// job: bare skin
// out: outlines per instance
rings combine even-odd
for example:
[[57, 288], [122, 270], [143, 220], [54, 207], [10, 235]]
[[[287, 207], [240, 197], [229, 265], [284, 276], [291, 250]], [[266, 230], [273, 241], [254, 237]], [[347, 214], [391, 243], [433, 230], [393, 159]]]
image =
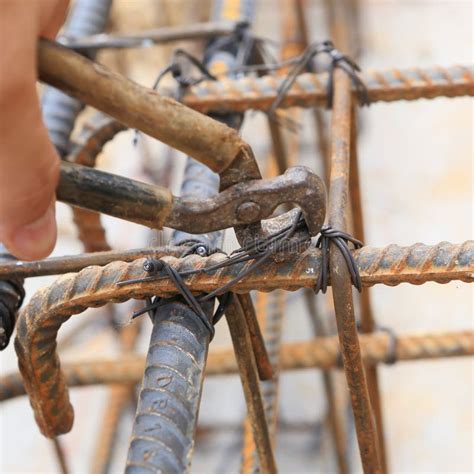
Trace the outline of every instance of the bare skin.
[[36, 47], [39, 36], [54, 39], [63, 22], [68, 4], [68, 0], [0, 0], [0, 82], [0, 239], [13, 255], [20, 259], [29, 260], [43, 258], [50, 254], [56, 241], [55, 202], [55, 190], [59, 175], [59, 158], [52, 144], [42, 121], [40, 106], [36, 88]]

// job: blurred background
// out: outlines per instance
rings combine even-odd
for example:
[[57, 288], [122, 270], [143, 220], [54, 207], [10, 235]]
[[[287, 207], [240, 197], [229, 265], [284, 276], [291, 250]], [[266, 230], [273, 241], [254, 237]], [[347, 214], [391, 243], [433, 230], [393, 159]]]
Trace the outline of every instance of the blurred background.
[[[408, 245], [418, 242], [433, 244], [443, 241], [459, 243], [472, 238], [473, 107], [471, 98], [440, 99], [411, 102], [377, 103], [360, 110], [359, 161], [367, 245], [380, 247], [393, 243]], [[400, 363], [394, 366], [379, 366], [389, 465], [392, 473], [473, 473], [473, 364], [469, 357], [438, 360]], [[348, 48], [363, 70], [433, 66], [471, 65], [473, 61], [473, 2], [449, 0], [360, 0], [352, 3]], [[280, 375], [279, 420], [276, 455], [281, 473], [338, 472], [327, 426], [327, 409], [320, 370], [284, 372]], [[370, 291], [377, 323], [400, 333], [473, 329], [472, 289], [462, 282], [443, 284], [427, 283], [421, 286], [375, 287]], [[205, 382], [192, 472], [213, 473], [239, 472], [245, 405], [238, 376], [208, 378]], [[61, 472], [51, 442], [40, 435], [26, 396], [1, 403], [0, 471], [6, 473]], [[174, 152], [170, 168], [169, 151], [163, 145], [142, 135], [134, 147], [132, 130], [118, 135], [100, 155], [97, 167], [148, 182], [155, 175], [167, 175], [174, 194], [179, 192], [185, 157]], [[70, 390], [77, 420], [71, 433], [60, 437], [71, 473], [95, 472], [94, 458], [111, 389], [103, 386]], [[125, 32], [208, 20], [212, 1], [203, 0], [114, 0], [108, 31]], [[101, 354], [116, 355], [120, 349], [105, 308], [89, 310], [73, 318], [61, 329], [59, 346], [61, 361], [86, 360]], [[145, 86], [151, 86], [160, 70], [169, 63], [172, 50], [179, 46], [198, 54], [204, 44], [188, 43], [100, 53], [98, 60]], [[334, 2], [307, 0], [305, 19], [312, 42], [333, 38], [345, 24]], [[300, 292], [286, 294], [283, 342], [309, 339], [313, 333]], [[281, 44], [286, 0], [258, 0], [254, 32]], [[137, 248], [157, 241], [145, 228], [107, 217], [103, 219], [111, 247], [118, 249]], [[272, 150], [266, 118], [260, 113], [247, 113], [242, 135], [252, 146], [263, 170], [271, 159]], [[293, 149], [292, 161], [319, 170], [311, 111], [305, 110], [298, 116], [302, 127], [299, 143]], [[68, 207], [58, 203], [59, 240], [53, 255], [77, 254], [83, 251]], [[108, 472], [123, 472], [134, 411], [132, 405], [125, 407]], [[18, 369], [12, 343], [0, 356], [2, 375]], [[222, 320], [210, 350], [229, 345], [228, 329]], [[349, 436], [351, 472], [359, 472], [361, 468], [354, 434]], [[55, 278], [28, 279], [26, 287], [28, 297]], [[150, 333], [150, 322], [144, 317], [138, 347], [145, 353]], [[128, 302], [117, 309], [119, 323], [127, 325], [134, 305]], [[228, 231], [224, 250], [236, 248], [235, 237]], [[342, 400], [347, 399], [343, 379], [335, 373]], [[74, 135], [92, 113], [86, 109], [78, 121]], [[331, 309], [322, 298], [320, 303], [331, 317]]]

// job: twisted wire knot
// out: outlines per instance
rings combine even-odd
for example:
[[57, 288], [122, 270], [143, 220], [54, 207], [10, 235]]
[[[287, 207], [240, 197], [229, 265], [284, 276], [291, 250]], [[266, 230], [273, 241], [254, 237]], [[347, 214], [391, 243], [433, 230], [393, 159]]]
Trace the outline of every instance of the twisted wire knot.
[[321, 248], [321, 268], [315, 288], [316, 294], [320, 291], [326, 294], [329, 277], [329, 248], [331, 241], [339, 249], [345, 260], [350, 274], [352, 283], [357, 290], [361, 293], [362, 287], [361, 278], [356, 263], [348, 245], [349, 243], [353, 244], [354, 249], [358, 249], [362, 247], [363, 243], [344, 232], [339, 230], [333, 229], [330, 225], [322, 226], [319, 237], [316, 243], [316, 248]]

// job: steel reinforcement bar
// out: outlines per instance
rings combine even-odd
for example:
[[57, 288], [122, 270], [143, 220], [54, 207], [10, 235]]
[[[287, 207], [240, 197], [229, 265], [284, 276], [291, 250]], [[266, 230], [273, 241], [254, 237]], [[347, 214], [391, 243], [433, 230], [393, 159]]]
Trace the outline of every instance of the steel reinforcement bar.
[[[389, 102], [401, 100], [415, 100], [423, 98], [474, 96], [474, 67], [469, 64], [449, 67], [412, 68], [399, 70], [395, 68], [383, 71], [369, 71], [362, 73], [361, 78], [367, 86], [370, 102]], [[236, 79], [223, 78], [219, 81], [205, 81], [191, 88], [183, 100], [184, 104], [195, 110], [205, 113], [212, 111], [227, 111], [268, 110], [276, 98], [278, 89], [285, 77], [273, 75], [258, 77], [247, 77]], [[281, 108], [298, 107], [308, 108], [318, 106], [327, 106], [327, 73], [318, 74], [306, 73], [299, 76], [280, 105]]]
[[[397, 335], [394, 344], [391, 335], [385, 331], [375, 332], [369, 335], [363, 334], [359, 335], [364, 364], [388, 364], [411, 361], [451, 357], [474, 356], [474, 330], [456, 332]], [[116, 359], [98, 359], [74, 363], [65, 363], [63, 367], [64, 375], [69, 387], [76, 387], [103, 384], [123, 384], [132, 385], [138, 383], [141, 379], [145, 365], [144, 355], [123, 355]], [[326, 370], [339, 367], [341, 358], [337, 336], [318, 337], [308, 341], [284, 344], [281, 350], [281, 370], [316, 369]], [[237, 374], [238, 370], [233, 350], [229, 348], [212, 350], [207, 358], [206, 375], [213, 376]], [[27, 394], [20, 373], [12, 373], [0, 377], [0, 401], [4, 401]]]
[[[404, 247], [393, 244], [383, 248], [365, 247], [353, 253], [361, 273], [364, 287], [376, 284], [395, 285], [402, 283], [420, 284], [430, 281], [445, 283], [453, 280], [474, 281], [474, 241], [467, 241], [461, 244], [442, 242], [436, 245], [426, 245], [418, 243], [408, 247]], [[181, 259], [176, 258], [182, 253], [182, 248], [173, 246], [141, 248], [125, 251], [101, 252], [63, 257], [54, 257], [34, 262], [5, 262], [0, 265], [0, 276], [12, 276], [24, 278], [78, 272], [88, 266], [104, 266], [116, 261], [131, 262], [148, 257], [164, 258], [178, 270], [205, 268], [225, 259], [224, 255], [218, 254], [205, 258], [192, 256]], [[288, 290], [314, 286], [314, 282], [318, 275], [320, 266], [320, 251], [312, 248], [300, 254], [293, 256], [284, 263], [266, 263], [257, 274], [250, 275], [235, 286], [237, 290], [245, 287], [262, 291], [280, 288]], [[202, 274], [187, 278], [187, 283], [197, 290], [204, 284], [209, 288], [215, 289], [221, 282], [226, 282], [235, 276], [244, 268], [242, 264], [220, 270], [217, 274]], [[166, 281], [156, 281], [159, 290], [169, 291], [172, 286]], [[273, 274], [277, 274], [279, 280], [274, 284], [266, 280]], [[134, 272], [142, 270], [139, 264]]]
[[[38, 291], [19, 315], [15, 346], [19, 361], [19, 365], [39, 427], [45, 436], [52, 437], [70, 430], [73, 423], [73, 408], [69, 401], [66, 381], [61, 371], [56, 348], [57, 331], [72, 315], [83, 312], [86, 308], [100, 306], [110, 302], [126, 301], [131, 298], [140, 299], [157, 295], [162, 296], [175, 294], [176, 290], [170, 281], [166, 279], [117, 287], [119, 281], [145, 276], [143, 269], [143, 260], [137, 260], [131, 263], [115, 262], [103, 267], [88, 267], [76, 274], [63, 275], [53, 284]], [[371, 285], [377, 283], [397, 284], [402, 282], [419, 283], [426, 281], [446, 282], [454, 279], [466, 281], [474, 281], [474, 242], [467, 242], [461, 245], [441, 244], [433, 247], [420, 244], [406, 248], [391, 246], [382, 250], [364, 248], [355, 253], [363, 283]], [[269, 290], [280, 288], [292, 290], [305, 286], [310, 288], [314, 285], [319, 271], [320, 257], [319, 251], [310, 249], [299, 256], [281, 263], [271, 263], [243, 280], [234, 287], [233, 291], [244, 293], [254, 289]], [[239, 265], [219, 270], [216, 275], [202, 274], [191, 276], [188, 280], [191, 289], [197, 291], [211, 291], [237, 275]], [[179, 271], [202, 268], [227, 258], [220, 253], [206, 258], [191, 255], [183, 259], [164, 257], [167, 262]]]

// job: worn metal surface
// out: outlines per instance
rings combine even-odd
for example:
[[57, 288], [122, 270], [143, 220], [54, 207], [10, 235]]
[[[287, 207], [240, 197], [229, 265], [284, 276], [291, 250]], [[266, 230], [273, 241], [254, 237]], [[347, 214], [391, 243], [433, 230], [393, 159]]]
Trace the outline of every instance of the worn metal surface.
[[276, 473], [277, 469], [275, 460], [262, 396], [259, 383], [258, 372], [255, 358], [253, 354], [250, 333], [247, 326], [244, 312], [239, 299], [234, 297], [230, 303], [226, 311], [226, 318], [232, 340], [235, 357], [237, 362], [247, 406], [247, 410], [250, 420], [261, 472], [267, 474]]
[[[175, 301], [171, 301], [154, 312], [154, 325], [150, 340], [149, 349], [127, 458], [126, 473], [153, 472], [188, 472], [190, 468], [203, 381], [210, 335], [207, 328], [188, 305]], [[210, 318], [213, 308], [212, 301], [203, 306], [204, 311]]]
[[[24, 279], [20, 276], [7, 273], [0, 277], [0, 351], [7, 347], [15, 327], [17, 316], [17, 312], [22, 304], [25, 295], [24, 284]], [[15, 265], [17, 261], [0, 242], [0, 266], [4, 263]]]
[[250, 149], [234, 130], [194, 111], [170, 98], [162, 96], [156, 92], [138, 85], [122, 76], [59, 45], [42, 39], [38, 49], [38, 73], [41, 80], [112, 116], [128, 127], [137, 129], [195, 158], [217, 172], [228, 169], [235, 160], [239, 161], [238, 169], [255, 166], [254, 159]]
[[240, 226], [256, 222], [269, 217], [275, 208], [284, 203], [295, 203], [301, 207], [310, 235], [317, 235], [324, 221], [326, 208], [326, 196], [324, 183], [316, 174], [306, 167], [294, 167], [287, 170], [284, 175], [267, 180], [252, 180], [233, 185], [211, 198], [198, 200], [190, 197], [173, 197], [167, 188], [149, 184], [75, 164], [62, 162], [61, 167], [61, 174], [56, 192], [58, 200], [76, 206], [110, 215], [153, 228], [160, 229], [165, 226], [198, 234], [202, 234], [234, 226]]
[[[365, 473], [377, 473], [381, 472], [377, 435], [364, 371], [357, 332], [353, 302], [351, 277], [343, 254], [332, 242], [329, 249], [330, 272], [337, 326], [341, 348], [343, 365], [350, 394], [362, 465]], [[329, 225], [338, 230], [347, 231], [347, 219], [349, 208], [349, 178], [352, 98], [350, 88], [350, 78], [341, 69], [336, 69], [334, 75], [334, 90], [331, 141], [331, 166], [329, 194]]]
[[[357, 140], [357, 113], [354, 106], [351, 112], [350, 163], [350, 174], [349, 178], [350, 188], [350, 196], [352, 216], [352, 226], [355, 237], [365, 243], [364, 217], [362, 206], [359, 171]], [[376, 366], [365, 365], [365, 370], [371, 404], [374, 413], [377, 430], [381, 465], [383, 472], [388, 472], [388, 468], [386, 448], [385, 435], [379, 379]], [[364, 288], [361, 293], [359, 298], [360, 312], [360, 328], [363, 333], [372, 333], [376, 328], [369, 291], [369, 288]]]
[[[276, 447], [277, 428], [278, 422], [279, 380], [282, 327], [285, 305], [285, 296], [283, 292], [279, 291], [268, 295], [264, 293], [258, 293], [256, 299], [256, 309], [258, 316], [258, 320], [263, 332], [265, 343], [272, 366], [274, 374], [272, 380], [260, 381], [260, 387], [264, 404], [266, 418], [270, 437], [274, 451]], [[259, 472], [259, 464], [256, 449], [256, 444], [253, 436], [251, 419], [247, 416], [244, 422], [244, 433], [242, 449], [242, 455], [241, 470], [242, 474], [247, 474]], [[220, 352], [215, 351], [211, 357], [210, 361], [216, 354], [218, 357]], [[215, 359], [218, 363], [216, 367], [219, 367], [219, 358]], [[211, 372], [206, 372], [211, 376]]]
[[268, 354], [259, 323], [257, 319], [256, 313], [252, 299], [248, 293], [247, 293], [237, 295], [247, 326], [252, 346], [252, 351], [255, 357], [259, 377], [261, 381], [270, 380], [272, 379], [274, 375], [272, 365]]
[[[42, 116], [50, 138], [61, 157], [65, 157], [70, 150], [71, 145], [70, 138], [77, 117], [83, 107], [81, 102], [52, 87], [47, 87], [43, 93], [41, 102]], [[75, 2], [68, 16], [67, 22], [62, 30], [60, 41], [64, 42], [73, 38], [100, 33], [105, 29], [109, 16], [112, 0], [80, 0]], [[94, 56], [89, 52], [88, 57]]]
[[[470, 65], [463, 66], [397, 69], [382, 71], [370, 71], [362, 73], [361, 78], [367, 86], [370, 102], [389, 102], [401, 100], [417, 100], [423, 98], [474, 96], [474, 68]], [[220, 111], [268, 110], [276, 98], [278, 88], [284, 79], [274, 74], [257, 78], [247, 77], [233, 80], [227, 79], [216, 82], [203, 82], [191, 88], [182, 100], [186, 105], [201, 112]], [[325, 107], [327, 103], [327, 83], [328, 77], [326, 73], [316, 74], [306, 73], [300, 75], [280, 105], [281, 108], [296, 107]]]
[[[44, 435], [51, 437], [69, 431], [73, 421], [73, 410], [68, 397], [66, 383], [59, 366], [59, 359], [55, 349], [57, 331], [74, 314], [78, 314], [88, 307], [100, 306], [110, 302], [124, 301], [133, 298], [141, 299], [157, 295], [164, 296], [176, 294], [176, 287], [166, 279], [117, 287], [118, 281], [145, 276], [143, 272], [143, 258], [130, 263], [114, 262], [104, 267], [89, 267], [76, 274], [63, 275], [52, 285], [41, 290], [33, 296], [29, 303], [20, 313], [15, 344], [20, 366], [37, 422]], [[414, 246], [415, 252], [394, 246], [390, 247], [393, 253], [364, 248], [355, 253], [363, 283], [375, 284], [377, 280], [384, 283], [397, 284], [403, 281], [419, 283], [426, 281], [446, 282], [453, 279], [473, 281], [474, 241], [462, 245]], [[233, 291], [245, 293], [253, 289], [270, 290], [280, 288], [291, 290], [304, 286], [309, 287], [313, 286], [319, 270], [319, 251], [311, 249], [296, 258], [296, 262], [270, 263], [234, 286]], [[218, 277], [206, 274], [194, 275], [186, 280], [191, 290], [209, 292], [236, 275], [245, 263], [223, 270], [218, 270]], [[163, 257], [165, 261], [180, 271], [211, 265], [226, 258], [220, 253], [204, 258], [192, 255], [182, 259]], [[402, 257], [401, 261], [387, 258], [394, 254]], [[395, 267], [395, 271], [391, 271], [388, 261]], [[306, 271], [312, 267], [314, 274]]]
[[[311, 235], [317, 235], [324, 221], [326, 206], [326, 195], [324, 183], [316, 174], [306, 167], [294, 167], [287, 170], [284, 175], [264, 180], [251, 180], [240, 183], [223, 190], [215, 197], [200, 201], [195, 199], [175, 198], [171, 212], [166, 220], [165, 225], [172, 228], [190, 231], [194, 233], [203, 233], [235, 226], [240, 226], [256, 222], [269, 217], [275, 208], [284, 203], [294, 203], [300, 207]], [[272, 224], [269, 221], [265, 227], [271, 228]]]
[[[126, 127], [115, 120], [101, 113], [97, 113], [83, 126], [66, 159], [71, 162], [79, 164], [84, 166], [95, 167], [97, 156], [103, 151], [103, 147], [119, 133], [127, 129]], [[110, 250], [110, 247], [106, 239], [105, 230], [102, 225], [100, 216], [98, 213], [72, 206], [74, 222], [78, 230], [78, 236], [84, 246], [85, 252], [93, 252]]]
[[[393, 345], [392, 336], [384, 331], [359, 335], [363, 361], [371, 365], [386, 363], [388, 367], [392, 366], [393, 355], [397, 363], [419, 360], [474, 356], [474, 330], [457, 332], [408, 334], [396, 335], [396, 344]], [[102, 384], [135, 384], [141, 380], [145, 363], [144, 356], [131, 354], [112, 359], [101, 358], [72, 363], [65, 363], [62, 368], [68, 385], [74, 387]], [[312, 340], [283, 344], [280, 353], [280, 370], [320, 369], [324, 370], [340, 368], [341, 355], [337, 336], [316, 337]], [[236, 374], [238, 370], [233, 350], [229, 348], [215, 350], [210, 352], [206, 368], [206, 375], [212, 376]], [[16, 372], [0, 376], [0, 402], [27, 394], [20, 372]]]
[[179, 257], [183, 251], [181, 246], [169, 246], [160, 247], [147, 247], [122, 251], [108, 251], [87, 253], [75, 255], [52, 257], [36, 261], [10, 261], [0, 262], [0, 277], [9, 276], [14, 276], [20, 278], [26, 278], [50, 275], [58, 275], [73, 272], [78, 272], [88, 266], [103, 266], [118, 260], [128, 262], [147, 257], [158, 258], [165, 256], [172, 256]]
[[62, 42], [69, 48], [81, 51], [81, 50], [112, 49], [147, 47], [153, 44], [160, 44], [178, 41], [189, 40], [209, 39], [220, 36], [232, 34], [235, 30], [237, 23], [230, 21], [212, 21], [186, 25], [170, 26], [121, 34], [99, 34], [68, 39]]
[[169, 189], [160, 186], [147, 184], [117, 175], [100, 171], [95, 169], [71, 163], [62, 162], [59, 182], [56, 191], [57, 199], [68, 204], [99, 212], [157, 229], [162, 228], [172, 210], [173, 198]]
[[[467, 241], [461, 244], [442, 242], [436, 245], [426, 245], [419, 243], [406, 247], [393, 244], [383, 248], [365, 247], [353, 252], [364, 286], [379, 284], [394, 286], [401, 283], [420, 284], [430, 281], [441, 283], [457, 280], [468, 282], [474, 281], [474, 241]], [[193, 256], [182, 259], [178, 258], [182, 253], [180, 246], [166, 246], [164, 247], [149, 247], [124, 251], [114, 251], [49, 258], [44, 260], [28, 262], [24, 261], [6, 262], [0, 264], [0, 276], [32, 277], [77, 272], [89, 266], [102, 266], [118, 261], [131, 263], [149, 256], [157, 258], [167, 257], [166, 261], [179, 271], [203, 269], [227, 258], [222, 254], [216, 254], [210, 257]], [[276, 278], [275, 284], [266, 283], [266, 289], [271, 290], [279, 288], [293, 290], [302, 287], [312, 288], [319, 272], [320, 262], [320, 250], [310, 248], [299, 255], [292, 255], [283, 262], [266, 262], [257, 274], [250, 275], [243, 281], [236, 284], [235, 289], [246, 288], [253, 283], [257, 285], [255, 289], [265, 291], [263, 279]], [[187, 277], [187, 283], [198, 292], [202, 287], [215, 289], [222, 282], [227, 282], [243, 270], [246, 264], [237, 264], [220, 270], [219, 276], [201, 274]], [[157, 281], [156, 286], [164, 291], [169, 291], [170, 285], [165, 281]], [[134, 270], [136, 276], [145, 276], [139, 263]]]

